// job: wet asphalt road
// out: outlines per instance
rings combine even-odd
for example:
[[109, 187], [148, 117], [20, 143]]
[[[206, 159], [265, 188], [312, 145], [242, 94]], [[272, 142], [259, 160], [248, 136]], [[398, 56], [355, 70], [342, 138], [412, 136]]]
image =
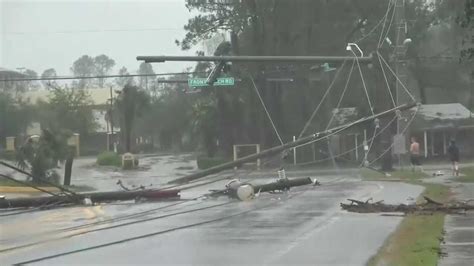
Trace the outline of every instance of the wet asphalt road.
[[[89, 265], [122, 264], [134, 265], [147, 264], [174, 265], [364, 265], [394, 230], [402, 218], [394, 216], [383, 216], [375, 214], [354, 214], [340, 210], [339, 203], [348, 198], [383, 200], [389, 203], [409, 203], [421, 193], [423, 187], [393, 182], [360, 182], [355, 176], [320, 176], [322, 186], [316, 187], [309, 186], [292, 189], [289, 193], [261, 194], [257, 199], [247, 202], [233, 201], [226, 198], [200, 200], [175, 202], [145, 203], [140, 204], [130, 203], [65, 208], [0, 217], [0, 260], [2, 265], [26, 262], [36, 265]], [[222, 181], [182, 192], [182, 198], [192, 198], [212, 188], [222, 188], [226, 181]], [[171, 204], [175, 205], [162, 209], [156, 209]], [[103, 224], [90, 224], [103, 220]], [[258, 180], [265, 183], [271, 180]]]

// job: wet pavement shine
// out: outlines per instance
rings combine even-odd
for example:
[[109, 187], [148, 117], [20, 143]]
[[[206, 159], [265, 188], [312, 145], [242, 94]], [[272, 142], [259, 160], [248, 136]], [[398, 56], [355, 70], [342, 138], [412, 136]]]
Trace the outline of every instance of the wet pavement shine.
[[[0, 217], [0, 260], [2, 265], [21, 263], [36, 265], [93, 265], [116, 264], [138, 265], [143, 264], [170, 265], [364, 265], [377, 251], [401, 221], [402, 217], [349, 213], [341, 210], [339, 204], [348, 198], [382, 200], [388, 203], [408, 203], [422, 192], [422, 187], [402, 183], [388, 182], [362, 182], [353, 176], [332, 176], [318, 177], [322, 185], [298, 187], [286, 193], [263, 193], [253, 200], [244, 202], [224, 198], [172, 202], [128, 203], [62, 208]], [[184, 191], [181, 198], [188, 199], [212, 189], [222, 188], [226, 181], [220, 181]], [[265, 183], [271, 180], [258, 180]]]

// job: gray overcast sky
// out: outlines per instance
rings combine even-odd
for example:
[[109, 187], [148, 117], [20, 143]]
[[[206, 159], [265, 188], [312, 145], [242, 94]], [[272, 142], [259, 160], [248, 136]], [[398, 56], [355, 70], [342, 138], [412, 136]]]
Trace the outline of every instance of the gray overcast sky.
[[[0, 0], [0, 66], [12, 69], [23, 67], [33, 69], [40, 75], [46, 68], [55, 68], [59, 75], [71, 75], [69, 68], [75, 60], [85, 54], [92, 56], [105, 54], [117, 61], [113, 73], [117, 72], [120, 67], [126, 66], [130, 72], [135, 72], [138, 68], [139, 62], [134, 59], [138, 55], [194, 55], [194, 51], [182, 51], [174, 43], [175, 38], [181, 40], [185, 34], [183, 27], [192, 15], [185, 6], [185, 0], [150, 0], [146, 1], [106, 0], [58, 0], [54, 1], [36, 0]], [[153, 65], [156, 73], [182, 71], [185, 67], [194, 64], [185, 62], [169, 62]]]

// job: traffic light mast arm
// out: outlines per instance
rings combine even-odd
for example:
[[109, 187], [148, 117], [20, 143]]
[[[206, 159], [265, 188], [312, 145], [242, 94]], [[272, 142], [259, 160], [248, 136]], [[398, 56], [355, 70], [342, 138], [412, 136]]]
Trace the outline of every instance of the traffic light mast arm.
[[[147, 63], [156, 63], [170, 61], [196, 61], [233, 62], [277, 62], [300, 63], [313, 63], [317, 62], [328, 63], [341, 63], [346, 60], [350, 60], [354, 59], [354, 56], [137, 56], [137, 61], [144, 61]], [[368, 64], [371, 63], [372, 55], [358, 58], [359, 62]]]

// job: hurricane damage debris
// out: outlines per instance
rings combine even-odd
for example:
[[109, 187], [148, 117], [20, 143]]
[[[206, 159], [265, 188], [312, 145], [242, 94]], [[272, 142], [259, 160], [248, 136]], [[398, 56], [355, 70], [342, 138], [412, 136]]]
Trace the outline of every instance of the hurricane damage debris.
[[313, 180], [309, 177], [304, 178], [297, 178], [293, 179], [283, 178], [271, 183], [259, 185], [255, 185], [237, 180], [237, 179], [232, 180], [226, 184], [226, 188], [222, 190], [211, 190], [211, 192], [207, 195], [211, 197], [227, 196], [239, 199], [243, 201], [250, 200], [254, 198], [262, 192], [267, 192], [272, 193], [280, 191], [288, 191], [292, 187], [307, 185], [311, 185], [315, 186], [320, 184], [317, 180]]
[[218, 173], [225, 170], [240, 166], [245, 163], [255, 161], [255, 160], [271, 156], [287, 151], [292, 148], [311, 143], [324, 140], [330, 136], [338, 133], [358, 125], [383, 117], [393, 114], [398, 110], [402, 111], [417, 106], [417, 103], [410, 103], [408, 104], [403, 104], [382, 112], [358, 119], [358, 120], [322, 131], [314, 133], [305, 137], [302, 137], [294, 141], [292, 141], [243, 157], [233, 161], [218, 165], [169, 181], [168, 184], [182, 184], [197, 180], [210, 175]]
[[340, 203], [341, 208], [350, 212], [365, 213], [394, 213], [392, 212], [400, 213], [429, 214], [438, 212], [449, 213], [462, 213], [470, 210], [474, 210], [474, 200], [460, 202], [440, 203], [428, 197], [424, 196], [425, 202], [420, 204], [384, 204], [383, 201], [371, 202], [371, 199], [364, 201], [349, 199], [350, 203]]
[[[141, 199], [151, 200], [174, 199], [180, 198], [179, 194], [180, 190], [176, 189], [164, 190], [150, 190], [128, 191], [96, 192], [92, 193], [84, 193], [76, 194], [82, 199], [82, 203], [87, 205], [102, 202], [121, 201]], [[11, 198], [11, 199], [4, 197], [0, 199], [0, 208], [10, 208], [52, 206], [74, 204], [78, 204], [74, 199], [67, 195], [57, 195], [55, 196], [45, 196], [33, 197]]]

